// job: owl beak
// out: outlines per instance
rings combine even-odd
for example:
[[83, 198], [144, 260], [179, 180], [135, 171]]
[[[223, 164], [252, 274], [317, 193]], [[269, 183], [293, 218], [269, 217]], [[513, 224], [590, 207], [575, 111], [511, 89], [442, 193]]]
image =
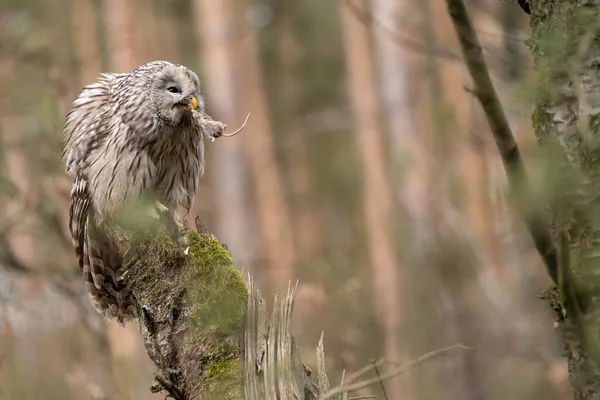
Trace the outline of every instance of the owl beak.
[[187, 103], [186, 105], [190, 111], [193, 111], [197, 109], [198, 107], [198, 103], [197, 99], [193, 96], [188, 96], [190, 97], [186, 98]]

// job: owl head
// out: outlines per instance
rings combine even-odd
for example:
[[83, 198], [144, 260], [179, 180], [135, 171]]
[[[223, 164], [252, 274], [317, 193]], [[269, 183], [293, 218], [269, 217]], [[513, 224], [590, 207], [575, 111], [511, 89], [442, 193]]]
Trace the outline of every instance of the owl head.
[[203, 111], [204, 107], [203, 101], [200, 90], [200, 84], [197, 75], [186, 67], [165, 62], [161, 62], [160, 66], [152, 76], [148, 84], [150, 100], [157, 117], [162, 121], [168, 125], [175, 126], [186, 126], [192, 124], [194, 120], [192, 114], [194, 111]]

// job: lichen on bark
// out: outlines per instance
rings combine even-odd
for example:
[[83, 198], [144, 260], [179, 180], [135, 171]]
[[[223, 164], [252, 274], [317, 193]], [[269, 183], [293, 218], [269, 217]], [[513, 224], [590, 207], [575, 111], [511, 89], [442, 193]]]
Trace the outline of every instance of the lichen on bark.
[[551, 214], [551, 225], [559, 247], [562, 268], [560, 272], [559, 291], [553, 295], [549, 291], [546, 295], [558, 312], [557, 326], [565, 342], [565, 353], [569, 360], [569, 373], [575, 399], [591, 399], [600, 393], [600, 374], [598, 368], [600, 357], [600, 259], [600, 44], [597, 38], [600, 31], [599, 7], [582, 0], [530, 0], [532, 37], [529, 41], [539, 80], [533, 123], [537, 139], [547, 156], [548, 180], [552, 189], [547, 198]]

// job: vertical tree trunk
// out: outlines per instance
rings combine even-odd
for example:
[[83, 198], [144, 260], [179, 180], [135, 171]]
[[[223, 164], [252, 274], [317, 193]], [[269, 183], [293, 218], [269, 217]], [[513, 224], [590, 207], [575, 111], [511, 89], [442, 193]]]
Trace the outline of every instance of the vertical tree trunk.
[[[598, 138], [598, 121], [600, 117], [600, 75], [598, 67], [600, 44], [596, 39], [599, 32], [598, 6], [589, 1], [586, 7], [578, 6], [582, 2], [562, 0], [529, 0], [532, 31], [531, 49], [536, 67], [541, 72], [533, 121], [537, 138], [552, 164], [548, 173], [555, 183], [545, 198], [551, 201], [551, 225], [558, 240], [561, 268], [559, 272], [559, 291], [566, 307], [566, 320], [559, 314], [559, 331], [564, 338], [574, 399], [596, 399], [600, 394], [600, 344], [598, 332], [600, 332], [600, 223], [597, 216], [600, 202], [600, 166], [597, 155], [600, 150]], [[554, 296], [550, 301], [556, 310], [560, 304]]]
[[133, 1], [112, 0], [104, 0], [104, 9], [105, 13], [104, 18], [106, 28], [107, 44], [111, 72], [129, 72], [134, 68], [141, 64], [141, 58], [139, 55], [136, 40], [136, 35], [137, 29], [135, 15], [135, 5]]
[[[369, 27], [364, 25], [347, 6], [341, 6], [343, 37], [346, 55], [349, 100], [355, 117], [354, 126], [357, 146], [362, 163], [363, 177], [363, 214], [367, 232], [368, 248], [373, 280], [373, 293], [377, 316], [383, 330], [386, 358], [400, 362], [406, 359], [408, 343], [402, 341], [406, 347], [402, 349], [398, 332], [403, 316], [398, 277], [401, 268], [396, 255], [391, 229], [395, 219], [392, 204], [392, 191], [387, 172], [385, 148], [385, 138], [375, 72], [373, 64], [373, 50]], [[389, 385], [390, 398], [412, 398], [409, 382], [404, 379], [401, 386], [396, 378]], [[367, 10], [367, 2], [363, 0], [354, 3], [361, 10]]]
[[373, 26], [375, 52], [377, 63], [377, 69], [382, 102], [382, 106], [388, 130], [393, 143], [397, 143], [395, 147], [402, 151], [407, 149], [406, 143], [410, 144], [416, 134], [411, 112], [411, 102], [408, 83], [414, 58], [400, 47], [390, 36], [390, 32], [398, 34], [402, 31], [402, 21], [407, 20], [407, 14], [411, 12], [411, 3], [407, 0], [372, 0], [372, 6], [373, 14], [378, 23]]
[[[228, 246], [240, 266], [252, 266], [256, 257], [257, 236], [253, 231], [253, 207], [250, 188], [247, 182], [249, 177], [247, 160], [245, 154], [243, 135], [250, 134], [250, 130], [244, 130], [239, 136], [210, 144], [207, 151], [208, 163], [207, 172], [212, 178], [217, 211], [216, 231]], [[235, 21], [232, 2], [228, 0], [194, 0], [193, 5], [196, 34], [201, 46], [201, 59], [203, 67], [202, 85], [205, 89], [209, 111], [215, 118], [227, 122], [229, 126], [239, 126], [243, 120], [245, 111], [240, 105], [237, 85], [238, 79], [235, 67]]]
[[[427, 250], [426, 259], [431, 258], [431, 254], [436, 254], [432, 274], [440, 280], [440, 286], [434, 289], [444, 294], [445, 300], [444, 330], [432, 334], [436, 340], [474, 342], [473, 326], [476, 317], [464, 292], [475, 276], [469, 274], [469, 260], [465, 243], [461, 240], [464, 233], [459, 230], [474, 231], [473, 236], [482, 237], [482, 227], [490, 221], [485, 216], [483, 199], [486, 189], [482, 184], [485, 173], [483, 160], [485, 156], [470, 130], [471, 98], [464, 90], [466, 76], [455, 64], [430, 53], [425, 55], [425, 62], [428, 85], [427, 103], [429, 124], [425, 150], [431, 157], [429, 161], [426, 181], [428, 185], [427, 196], [430, 205], [427, 225], [434, 239], [433, 248]], [[483, 398], [477, 366], [473, 355], [462, 355], [445, 363], [444, 386], [451, 397], [468, 400]], [[457, 47], [454, 32], [443, 2], [427, 0], [421, 2], [423, 38], [427, 49]], [[452, 223], [449, 214], [453, 193], [458, 188], [466, 194], [460, 198], [460, 205], [464, 213], [465, 226], [459, 228]], [[464, 167], [457, 171], [452, 166], [457, 164]]]
[[501, 20], [503, 36], [500, 74], [505, 81], [513, 82], [523, 77], [525, 72], [526, 60], [520, 48], [521, 44], [517, 39], [521, 30], [522, 30], [526, 19], [524, 13], [517, 5], [512, 2], [505, 1], [498, 4], [497, 8], [501, 16]]
[[234, 63], [239, 68], [236, 72], [239, 77], [238, 88], [241, 92], [240, 113], [253, 112], [245, 132], [238, 140], [243, 140], [251, 168], [264, 255], [270, 268], [269, 273], [272, 289], [284, 287], [294, 277], [293, 268], [296, 259], [290, 217], [282, 186], [280, 171], [276, 158], [275, 140], [269, 113], [269, 108], [263, 80], [257, 31], [246, 21], [251, 2], [247, 0], [239, 1], [237, 26], [243, 27], [236, 40], [238, 44]]
[[256, 33], [245, 19], [250, 4], [246, 1], [238, 2], [223, 1], [195, 0], [195, 17], [200, 21], [198, 35], [202, 43], [203, 62], [206, 66], [206, 84], [215, 116], [227, 122], [230, 126], [239, 125], [248, 111], [252, 114], [244, 131], [236, 137], [216, 146], [225, 146], [216, 157], [222, 159], [215, 168], [217, 172], [216, 181], [221, 193], [217, 197], [222, 210], [222, 220], [220, 224], [225, 240], [232, 244], [232, 252], [243, 262], [254, 261], [251, 253], [255, 235], [252, 228], [238, 229], [241, 221], [248, 223], [250, 214], [245, 191], [249, 189], [244, 178], [247, 162], [250, 166], [257, 213], [262, 253], [270, 269], [268, 275], [273, 288], [284, 287], [286, 282], [293, 277], [292, 271], [295, 258], [290, 220], [283, 192], [277, 163], [266, 95], [264, 91]]
[[76, 46], [76, 57], [79, 76], [79, 86], [86, 85], [96, 81], [101, 72], [101, 54], [99, 46], [98, 32], [95, 13], [94, 0], [70, 0], [73, 29], [75, 46]]
[[[418, 82], [421, 86], [422, 78], [418, 73], [418, 56], [405, 50], [393, 39], [393, 35], [419, 36], [419, 31], [414, 27], [404, 23], [414, 11], [413, 0], [372, 0], [372, 7], [374, 18], [378, 22], [373, 24], [374, 44], [382, 109], [391, 146], [390, 147], [393, 177], [396, 184], [397, 195], [407, 215], [407, 221], [403, 221], [406, 229], [410, 229], [414, 240], [418, 241], [425, 224], [422, 219], [426, 212], [425, 208], [427, 203], [423, 187], [423, 156], [419, 156], [424, 150], [420, 145], [420, 128], [413, 118], [415, 110], [415, 96], [411, 96], [409, 81]], [[414, 160], [410, 167], [394, 165], [394, 160], [405, 159], [410, 156]]]
[[320, 226], [320, 220], [317, 209], [312, 202], [312, 189], [313, 185], [310, 164], [309, 141], [305, 132], [291, 121], [300, 117], [302, 101], [306, 94], [303, 88], [302, 79], [299, 75], [301, 61], [305, 56], [305, 50], [294, 28], [294, 13], [290, 10], [283, 8], [277, 20], [277, 54], [279, 63], [278, 88], [277, 95], [280, 121], [293, 127], [290, 131], [284, 132], [286, 136], [295, 138], [293, 147], [289, 153], [289, 157], [292, 205], [290, 205], [293, 222], [295, 237], [294, 245], [299, 259], [308, 261], [317, 256], [323, 241]]

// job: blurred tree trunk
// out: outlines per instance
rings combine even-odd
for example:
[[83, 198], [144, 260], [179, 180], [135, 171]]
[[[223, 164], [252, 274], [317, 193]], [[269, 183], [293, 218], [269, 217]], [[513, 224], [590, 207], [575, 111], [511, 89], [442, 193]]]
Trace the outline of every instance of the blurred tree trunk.
[[[275, 156], [274, 141], [260, 63], [260, 57], [256, 33], [245, 19], [250, 5], [247, 1], [233, 3], [229, 0], [220, 2], [195, 0], [195, 13], [199, 26], [198, 36], [202, 43], [203, 62], [207, 71], [207, 91], [211, 99], [208, 106], [215, 108], [215, 116], [227, 122], [229, 126], [239, 126], [248, 112], [252, 113], [244, 132], [216, 147], [223, 146], [222, 151], [228, 153], [217, 155], [218, 160], [216, 182], [222, 194], [217, 196], [223, 220], [220, 225], [225, 239], [232, 244], [233, 254], [243, 262], [254, 262], [253, 251], [256, 236], [254, 226], [239, 227], [241, 222], [252, 223], [247, 191], [252, 190], [258, 217], [258, 228], [262, 255], [266, 258], [269, 269], [268, 275], [272, 288], [284, 287], [287, 281], [293, 277], [293, 265], [295, 258], [290, 219], [283, 193], [279, 171]], [[253, 188], [245, 187], [244, 172], [249, 164], [252, 175]]]
[[[469, 287], [476, 285], [473, 262], [467, 263], [465, 237], [485, 238], [485, 227], [490, 222], [485, 210], [483, 201], [487, 189], [484, 185], [485, 169], [483, 149], [471, 130], [471, 95], [464, 91], [466, 74], [455, 63], [439, 56], [430, 50], [440, 48], [456, 48], [456, 42], [452, 24], [447, 14], [444, 3], [433, 0], [419, 1], [421, 13], [421, 25], [424, 47], [428, 50], [424, 56], [426, 117], [426, 134], [422, 143], [425, 153], [429, 155], [425, 175], [427, 204], [428, 208], [424, 223], [431, 231], [419, 258], [430, 265], [431, 282], [438, 282], [435, 287], [429, 282], [421, 288], [425, 296], [442, 296], [445, 311], [441, 324], [444, 328], [423, 336], [427, 342], [436, 341], [443, 343], [458, 341], [474, 345], [475, 337], [473, 329], [476, 323], [476, 316], [468, 299]], [[449, 398], [472, 399], [482, 399], [483, 395], [474, 355], [461, 355], [446, 362], [442, 373], [441, 386]], [[465, 225], [457, 226], [456, 219], [456, 213]], [[482, 268], [489, 268], [492, 264], [487, 262]], [[484, 255], [481, 259], [489, 260]]]
[[515, 3], [505, 1], [498, 3], [497, 6], [500, 10], [502, 28], [503, 34], [502, 51], [503, 53], [501, 63], [500, 74], [505, 81], [510, 82], [517, 81], [524, 76], [526, 64], [525, 55], [521, 50], [522, 44], [518, 39], [526, 21], [525, 14]]
[[96, 22], [96, 9], [94, 6], [94, 0], [70, 0], [71, 8], [71, 21], [73, 25], [72, 29], [75, 43], [76, 51], [75, 57], [77, 62], [79, 80], [78, 84], [81, 87], [96, 81], [100, 74], [102, 61], [98, 35], [98, 28]]
[[293, 137], [293, 147], [288, 153], [290, 158], [291, 180], [292, 216], [294, 224], [295, 244], [299, 259], [309, 261], [318, 255], [323, 241], [319, 215], [312, 198], [312, 188], [313, 184], [311, 175], [308, 133], [300, 125], [291, 122], [300, 117], [302, 101], [305, 95], [299, 72], [301, 68], [300, 64], [305, 56], [305, 50], [295, 30], [294, 15], [288, 8], [283, 6], [277, 18], [277, 54], [279, 65], [278, 90], [277, 94], [279, 111], [278, 115], [280, 120], [286, 125], [293, 126], [292, 130], [285, 132], [286, 136]]
[[411, 11], [411, 5], [409, 0], [372, 0], [373, 14], [378, 23], [372, 25], [374, 36], [374, 44], [380, 92], [387, 130], [395, 149], [401, 152], [406, 151], [415, 139], [416, 133], [411, 110], [411, 102], [408, 84], [409, 77], [414, 66], [415, 57], [403, 49], [393, 40], [391, 35], [405, 32], [402, 21], [407, 20], [407, 16]]
[[[556, 179], [549, 196], [543, 198], [551, 202], [551, 225], [557, 237], [562, 268], [559, 272], [559, 291], [567, 308], [567, 316], [559, 315], [560, 331], [565, 340], [565, 347], [574, 399], [596, 399], [600, 394], [600, 267], [600, 222], [598, 218], [600, 199], [600, 164], [597, 157], [600, 150], [598, 120], [600, 116], [599, 75], [600, 43], [597, 39], [600, 29], [598, 14], [600, 9], [596, 3], [588, 2], [583, 7], [579, 1], [555, 0], [528, 0], [531, 13], [532, 38], [530, 44], [536, 67], [541, 73], [536, 107], [533, 117], [533, 123], [538, 141], [552, 162], [550, 174]], [[554, 309], [559, 308], [555, 297], [550, 301]]]
[[[423, 238], [425, 224], [423, 220], [427, 203], [423, 186], [423, 150], [420, 146], [419, 128], [413, 119], [415, 111], [415, 96], [411, 94], [410, 82], [421, 82], [418, 71], [418, 56], [406, 50], [393, 39], [394, 35], [418, 36], [419, 32], [415, 27], [405, 23], [414, 10], [414, 3], [410, 0], [372, 0], [372, 13], [377, 23], [372, 23], [380, 95], [387, 133], [390, 139], [389, 153], [397, 195], [406, 213], [406, 220], [402, 224], [403, 228], [409, 230], [415, 243]], [[393, 161], [411, 159], [411, 164], [395, 163]]]
[[104, 0], [104, 19], [110, 68], [111, 72], [129, 72], [142, 63], [136, 38], [139, 27], [137, 23], [135, 1], [109, 0]]
[[[252, 133], [247, 129], [238, 136], [210, 144], [207, 153], [207, 172], [211, 175], [215, 192], [214, 196], [217, 213], [215, 230], [228, 246], [240, 265], [250, 269], [256, 260], [257, 236], [254, 231], [253, 214], [253, 207], [250, 188], [247, 183], [249, 176], [243, 136]], [[236, 49], [235, 24], [232, 1], [194, 0], [193, 5], [196, 34], [201, 46], [201, 59], [203, 67], [202, 85], [205, 89], [209, 111], [215, 118], [226, 122], [230, 127], [239, 126], [243, 121], [245, 110], [241, 107], [236, 85], [238, 78], [235, 67], [235, 53]]]
[[[387, 159], [385, 151], [386, 141], [382, 119], [383, 114], [379, 103], [372, 40], [369, 27], [362, 23], [348, 6], [342, 4], [341, 9], [343, 37], [346, 56], [349, 100], [355, 118], [354, 122], [355, 138], [362, 163], [363, 177], [363, 216], [366, 229], [367, 245], [372, 271], [373, 293], [377, 316], [383, 332], [385, 357], [396, 362], [404, 362], [409, 356], [410, 341], [399, 338], [399, 329], [404, 320], [404, 306], [401, 300], [399, 274], [403, 272], [395, 250], [392, 227], [396, 220], [393, 208], [393, 197], [391, 185], [388, 176]], [[389, 382], [388, 391], [392, 399], [413, 398], [409, 379], [395, 379]], [[368, 10], [366, 0], [354, 2], [359, 10]]]
[[236, 140], [243, 140], [253, 176], [253, 186], [261, 236], [263, 253], [269, 266], [269, 276], [272, 290], [284, 287], [294, 276], [293, 270], [296, 257], [293, 239], [293, 229], [283, 189], [279, 167], [277, 162], [274, 133], [272, 127], [261, 65], [260, 50], [257, 31], [252, 20], [248, 21], [248, 17], [252, 2], [248, 0], [241, 0], [236, 2], [235, 14], [237, 18], [235, 26], [242, 28], [235, 40], [237, 44], [234, 63], [239, 68], [235, 71], [239, 78], [237, 87], [240, 96], [239, 113], [252, 112], [246, 130]]

